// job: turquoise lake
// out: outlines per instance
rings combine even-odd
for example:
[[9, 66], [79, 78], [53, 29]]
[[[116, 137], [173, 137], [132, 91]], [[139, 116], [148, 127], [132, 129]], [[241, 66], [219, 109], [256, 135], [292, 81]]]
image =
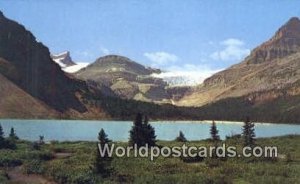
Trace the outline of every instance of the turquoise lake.
[[[133, 123], [128, 121], [94, 121], [72, 120], [14, 120], [2, 119], [0, 122], [4, 130], [6, 136], [8, 135], [11, 127], [14, 127], [17, 134], [21, 139], [30, 140], [38, 140], [39, 135], [43, 135], [47, 141], [51, 140], [66, 141], [93, 141], [97, 140], [97, 136], [100, 129], [103, 128], [110, 138], [115, 141], [127, 141], [129, 136], [129, 131]], [[197, 122], [193, 121], [160, 121], [151, 123], [155, 128], [157, 139], [164, 140], [173, 140], [178, 134], [182, 130], [188, 140], [197, 140], [209, 138], [209, 130], [211, 125], [211, 121], [201, 121]], [[284, 124], [256, 123], [255, 126], [256, 137], [268, 137], [292, 134], [300, 134], [300, 125]], [[226, 135], [241, 133], [243, 122], [216, 122], [219, 133], [221, 138], [224, 139]]]

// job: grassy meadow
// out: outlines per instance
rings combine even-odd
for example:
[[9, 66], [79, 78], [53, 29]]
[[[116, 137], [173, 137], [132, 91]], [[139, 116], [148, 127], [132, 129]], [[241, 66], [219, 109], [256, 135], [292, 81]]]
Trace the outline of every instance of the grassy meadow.
[[[0, 149], [0, 183], [26, 183], [26, 179], [30, 183], [45, 181], [53, 183], [70, 183], [74, 184], [99, 183], [238, 183], [242, 184], [251, 183], [300, 183], [300, 135], [290, 135], [281, 137], [265, 138], [257, 139], [256, 145], [278, 146], [279, 157], [275, 159], [249, 158], [238, 158], [218, 159], [206, 158], [202, 160], [189, 162], [180, 158], [167, 158], [159, 157], [153, 161], [148, 158], [120, 158], [114, 157], [109, 166], [111, 175], [104, 177], [94, 172], [94, 166], [97, 150], [96, 142], [52, 142], [48, 144], [44, 144], [38, 147], [34, 147], [32, 142], [18, 140], [14, 150], [4, 149]], [[234, 145], [240, 148], [242, 147], [242, 140], [239, 138], [232, 138], [222, 141], [229, 145]], [[158, 141], [157, 144], [161, 146], [181, 146], [183, 143], [172, 141]], [[207, 140], [186, 142], [187, 145], [207, 146], [212, 143]], [[126, 146], [128, 143], [116, 142], [114, 144]]]

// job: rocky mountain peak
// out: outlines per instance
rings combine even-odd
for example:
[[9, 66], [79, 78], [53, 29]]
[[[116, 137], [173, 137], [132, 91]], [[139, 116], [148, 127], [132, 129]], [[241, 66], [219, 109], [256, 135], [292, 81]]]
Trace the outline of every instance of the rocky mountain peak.
[[246, 58], [246, 63], [249, 64], [255, 64], [259, 63], [273, 61], [271, 60], [282, 58], [289, 55], [297, 52], [300, 51], [300, 22], [299, 18], [295, 17], [293, 17], [285, 24], [280, 28], [279, 29], [272, 38], [253, 50], [250, 55], [250, 56]]
[[125, 72], [134, 74], [139, 75], [149, 75], [153, 73], [158, 73], [161, 71], [160, 70], [149, 68], [142, 65], [126, 57], [118, 55], [109, 55], [98, 58], [93, 64], [92, 64], [87, 67], [87, 69], [90, 69], [97, 70], [97, 72], [107, 72], [105, 73], [114, 72]]
[[63, 52], [59, 54], [52, 54], [50, 55], [53, 60], [54, 61], [58, 64], [63, 68], [65, 68], [71, 66], [76, 65], [73, 61], [70, 55], [70, 52], [68, 51], [64, 51], [66, 52]]
[[[290, 40], [295, 41], [299, 41], [300, 37], [300, 22], [299, 18], [295, 17], [293, 17], [284, 25], [277, 31], [275, 35], [270, 41], [274, 41], [289, 42]], [[298, 43], [299, 45], [299, 42]]]

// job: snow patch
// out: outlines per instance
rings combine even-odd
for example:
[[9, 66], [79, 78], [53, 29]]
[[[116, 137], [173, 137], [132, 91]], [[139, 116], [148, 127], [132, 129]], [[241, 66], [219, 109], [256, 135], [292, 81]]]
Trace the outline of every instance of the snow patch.
[[84, 68], [88, 65], [90, 64], [88, 63], [78, 63], [75, 65], [63, 68], [61, 69], [64, 71], [68, 73], [74, 73], [78, 71], [83, 68]]
[[204, 80], [211, 76], [215, 73], [221, 70], [207, 70], [199, 71], [195, 70], [193, 71], [171, 71], [165, 72], [158, 74], [152, 74], [153, 77], [160, 78], [167, 82], [169, 85], [174, 86], [195, 86], [200, 84], [203, 83]]

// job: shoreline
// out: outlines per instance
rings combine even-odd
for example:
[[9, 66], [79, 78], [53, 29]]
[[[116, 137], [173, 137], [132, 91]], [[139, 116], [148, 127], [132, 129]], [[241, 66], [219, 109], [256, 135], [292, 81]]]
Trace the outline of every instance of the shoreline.
[[[90, 119], [92, 120], [82, 119], [1, 119], [0, 117], [0, 123], [1, 125], [1, 121], [29, 121], [36, 122], [40, 121], [44, 122], [46, 121], [71, 122], [75, 123], [80, 122], [89, 122], [98, 123], [117, 122], [121, 123], [125, 122], [127, 123], [134, 122], [131, 120], [114, 120], [110, 119], [106, 120], [104, 119], [100, 120]], [[152, 123], [165, 123], [184, 124], [190, 124], [194, 123], [201, 124], [211, 124], [213, 120], [153, 120], [149, 122]], [[215, 120], [215, 123], [218, 124], [234, 124], [241, 125], [245, 122], [239, 121], [217, 120]], [[263, 125], [299, 125], [300, 127], [300, 124], [294, 123], [296, 124], [290, 123], [279, 123], [261, 122], [254, 122], [254, 124]]]

